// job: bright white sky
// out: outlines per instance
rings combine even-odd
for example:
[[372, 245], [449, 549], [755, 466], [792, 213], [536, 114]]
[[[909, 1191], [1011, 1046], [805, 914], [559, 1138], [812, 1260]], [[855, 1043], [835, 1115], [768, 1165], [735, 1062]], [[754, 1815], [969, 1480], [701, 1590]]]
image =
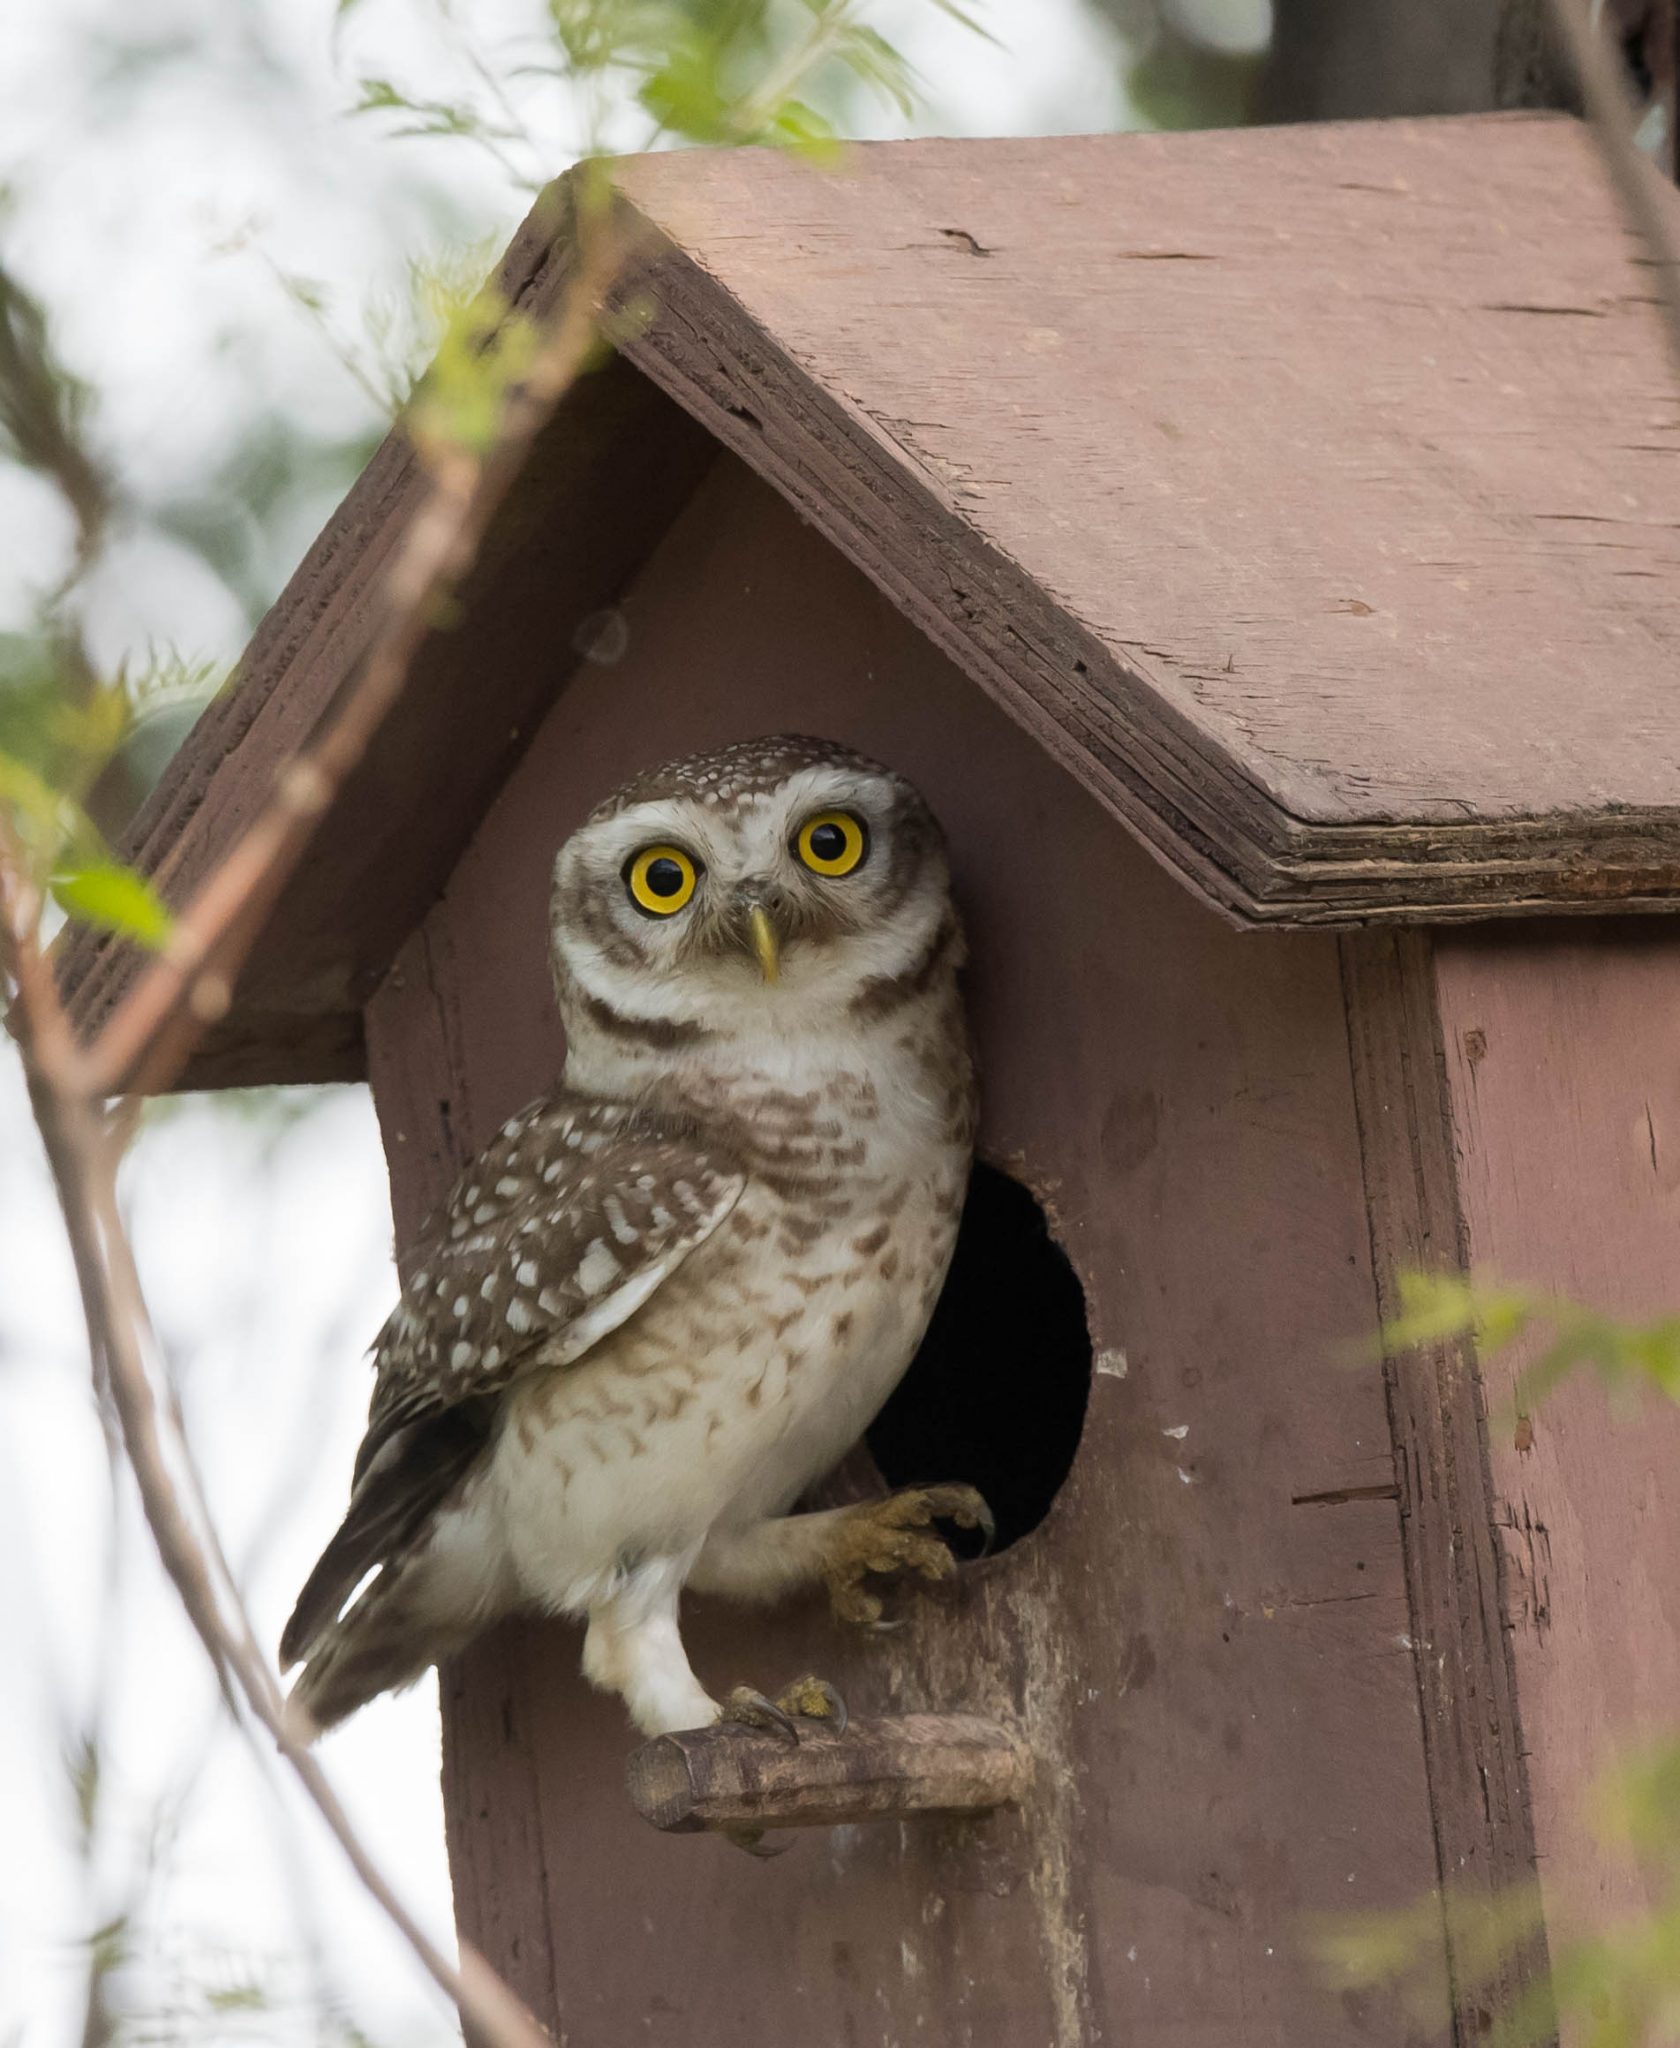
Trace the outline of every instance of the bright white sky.
[[[348, 434], [368, 425], [368, 406], [320, 338], [279, 292], [273, 267], [321, 281], [342, 332], [359, 332], [370, 293], [392, 288], [404, 258], [450, 237], [505, 236], [524, 204], [509, 181], [464, 145], [383, 142], [372, 122], [344, 120], [357, 71], [386, 73], [423, 92], [461, 87], [425, 0], [361, 0], [332, 44], [332, 0], [0, 0], [0, 179], [14, 195], [4, 226], [10, 259], [52, 308], [63, 354], [98, 391], [97, 436], [119, 472], [154, 494], [202, 478], [239, 420], [267, 407]], [[293, 1799], [275, 1796], [218, 1714], [210, 1683], [129, 1503], [112, 1523], [102, 1440], [90, 1404], [72, 1280], [14, 1065], [0, 1052], [0, 1841], [0, 2042], [45, 2048], [73, 2039], [80, 1939], [119, 1910], [161, 1802], [189, 1786], [167, 1841], [130, 1991], [141, 2005], [175, 2009], [175, 2037], [203, 2041], [316, 2041], [313, 1989], [324, 1983], [374, 2041], [421, 2048], [454, 2027]], [[165, 1118], [142, 1139], [128, 1188], [147, 1288], [178, 1372], [198, 1460], [267, 1641], [341, 1507], [368, 1391], [361, 1352], [394, 1295], [383, 1165], [365, 1091], [325, 1093], [284, 1133], [199, 1103]], [[1115, 127], [1124, 118], [1116, 47], [1074, 0], [996, 0], [979, 10], [1000, 43], [987, 45], [920, 0], [883, 0], [872, 15], [931, 81], [923, 131], [987, 133]], [[435, 1689], [430, 1681], [403, 1700], [380, 1702], [326, 1744], [326, 1759], [370, 1839], [442, 1940], [451, 1928], [439, 1804]], [[92, 621], [99, 651], [112, 661], [152, 643], [228, 660], [245, 637], [238, 606], [186, 550], [130, 533], [99, 577]], [[0, 468], [0, 627], [61, 565], [65, 523], [41, 487]], [[106, 1701], [106, 1844], [90, 1883], [78, 1867], [61, 1746], [102, 1690]], [[478, 0], [472, 14], [490, 44], [530, 26], [538, 0]], [[531, 87], [527, 111], [556, 170], [565, 158], [565, 107]], [[244, 2017], [206, 2004], [255, 1974], [282, 2009]], [[328, 507], [266, 541], [278, 582]]]

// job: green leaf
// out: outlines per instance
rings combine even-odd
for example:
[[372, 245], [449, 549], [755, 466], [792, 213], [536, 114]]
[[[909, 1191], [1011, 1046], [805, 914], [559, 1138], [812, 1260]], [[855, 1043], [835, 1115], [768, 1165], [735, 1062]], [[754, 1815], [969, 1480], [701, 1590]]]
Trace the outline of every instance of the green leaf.
[[269, 2003], [268, 1995], [260, 1983], [250, 1982], [209, 1989], [206, 1995], [208, 2004], [212, 2012], [219, 2014], [260, 2011], [267, 2010]]
[[66, 801], [37, 771], [13, 755], [0, 752], [0, 803], [12, 812], [20, 824], [32, 826], [44, 837], [61, 831], [66, 823]]
[[775, 141], [792, 153], [806, 158], [820, 167], [832, 166], [843, 155], [842, 145], [830, 122], [815, 109], [799, 101], [787, 101], [774, 119], [772, 131]]
[[52, 877], [51, 890], [55, 901], [71, 916], [83, 922], [121, 933], [155, 950], [164, 946], [173, 930], [173, 918], [146, 879], [132, 871], [112, 864], [101, 863], [61, 871]]
[[1399, 1275], [1400, 1312], [1382, 1325], [1380, 1348], [1389, 1357], [1422, 1346], [1471, 1335], [1486, 1354], [1512, 1340], [1539, 1311], [1539, 1304], [1523, 1294], [1474, 1282], [1457, 1273], [1432, 1274], [1413, 1271]]

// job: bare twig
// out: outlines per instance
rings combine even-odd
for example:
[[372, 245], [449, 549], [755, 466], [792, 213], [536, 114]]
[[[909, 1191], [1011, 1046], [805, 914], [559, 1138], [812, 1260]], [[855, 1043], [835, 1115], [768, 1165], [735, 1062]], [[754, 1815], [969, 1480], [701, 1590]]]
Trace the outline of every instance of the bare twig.
[[110, 1397], [156, 1547], [243, 1731], [256, 1744], [258, 1725], [271, 1736], [362, 1882], [472, 2028], [496, 2048], [539, 2048], [547, 2039], [533, 2017], [474, 1952], [464, 1947], [458, 1970], [432, 1943], [358, 1837], [320, 1764], [287, 1725], [282, 1689], [257, 1640], [208, 1512], [151, 1326], [116, 1195], [116, 1172], [127, 1130], [124, 1104], [109, 1112], [101, 1101], [125, 1086], [164, 1086], [201, 1031], [225, 1007], [239, 963], [321, 819], [398, 698], [439, 605], [470, 567], [491, 517], [539, 430], [596, 346], [598, 310], [620, 262], [617, 233], [583, 173], [577, 187], [579, 209], [592, 208], [576, 239], [577, 265], [561, 310], [505, 404], [502, 430], [486, 455], [451, 447], [424, 450], [433, 485], [384, 580], [384, 622], [358, 672], [303, 751], [280, 770], [263, 810], [181, 913], [168, 948], [141, 976], [88, 1051], [79, 1050], [36, 938], [41, 905], [21, 848], [0, 823], [0, 967], [15, 989], [14, 1026], [75, 1263], [96, 1380]]
[[1635, 142], [1635, 114], [1625, 77], [1606, 40], [1592, 23], [1584, 0], [1549, 0], [1551, 15], [1575, 73], [1587, 115], [1609, 177], [1628, 222], [1643, 243], [1656, 283], [1665, 336], [1676, 372], [1680, 376], [1680, 260], [1663, 197], [1664, 181]]
[[18, 989], [18, 1031], [34, 1109], [71, 1243], [92, 1350], [110, 1391], [145, 1514], [159, 1554], [244, 1730], [256, 1744], [254, 1720], [272, 1737], [361, 1881], [435, 1981], [458, 2005], [466, 2021], [498, 2048], [548, 2048], [547, 2035], [476, 1953], [464, 1947], [459, 1970], [436, 1948], [363, 1845], [318, 1760], [294, 1738], [285, 1721], [284, 1700], [220, 1551], [157, 1352], [116, 1195], [116, 1151], [105, 1114], [85, 1097], [54, 1085], [37, 1056], [37, 1043], [59, 1038], [64, 1026], [54, 989], [35, 948], [33, 926], [16, 923], [15, 871], [0, 853], [6, 905], [5, 952]]
[[[226, 1012], [235, 976], [263, 921], [329, 807], [401, 693], [409, 671], [446, 598], [472, 563], [489, 522], [537, 434], [596, 346], [599, 307], [622, 261], [619, 233], [604, 206], [596, 206], [577, 239], [578, 263], [561, 311], [507, 403], [501, 433], [488, 457], [453, 448], [429, 453], [430, 487], [383, 582], [383, 624], [353, 681], [302, 751], [279, 770], [263, 809], [180, 913], [167, 948], [145, 968], [76, 1067], [74, 1085], [87, 1097], [159, 1090], [174, 1076], [204, 1029]], [[589, 206], [584, 172], [578, 174], [579, 211]]]
[[73, 581], [97, 553], [111, 510], [109, 485], [90, 455], [77, 429], [85, 392], [55, 358], [49, 342], [46, 318], [39, 303], [4, 266], [0, 264], [0, 431], [22, 464], [50, 481], [72, 513], [76, 526], [75, 563], [68, 580]]

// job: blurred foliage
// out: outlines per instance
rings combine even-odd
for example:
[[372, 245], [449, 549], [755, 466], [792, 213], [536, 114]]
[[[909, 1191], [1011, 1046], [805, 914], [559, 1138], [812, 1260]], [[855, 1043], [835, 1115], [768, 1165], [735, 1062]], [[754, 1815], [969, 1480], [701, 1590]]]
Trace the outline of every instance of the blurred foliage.
[[1088, 0], [1091, 10], [1114, 24], [1125, 50], [1125, 80], [1128, 97], [1143, 124], [1164, 130], [1238, 125], [1252, 119], [1273, 29], [1273, 0]]
[[[1634, 1866], [1648, 1906], [1606, 1926], [1570, 1936], [1543, 1928], [1539, 1888], [1525, 1885], [1492, 1902], [1431, 1894], [1403, 1910], [1324, 1919], [1310, 1930], [1309, 1945], [1331, 1981], [1346, 1987], [1399, 1986], [1424, 2018], [1435, 1995], [1445, 1935], [1460, 1990], [1473, 1994], [1494, 1982], [1502, 1963], [1550, 1932], [1550, 1975], [1487, 2033], [1490, 2048], [1543, 2048], [1564, 2022], [1575, 2048], [1652, 2048], [1680, 2041], [1680, 1737], [1673, 1737], [1617, 1765], [1602, 1778], [1590, 1798], [1595, 1831], [1606, 1849]], [[1508, 1406], [1520, 1418], [1578, 1369], [1590, 1368], [1610, 1395], [1626, 1405], [1648, 1392], [1680, 1403], [1680, 1316], [1631, 1323], [1558, 1297], [1455, 1274], [1408, 1273], [1400, 1278], [1400, 1311], [1383, 1325], [1376, 1348], [1385, 1356], [1467, 1338], [1482, 1357], [1527, 1339], [1533, 1354], [1516, 1374]]]
[[[1601, 1778], [1590, 1797], [1595, 1833], [1607, 1852], [1634, 1867], [1647, 1905], [1595, 1930], [1570, 1936], [1551, 1929], [1549, 1974], [1513, 2010], [1501, 2016], [1483, 2036], [1491, 2048], [1546, 2048], [1562, 2027], [1572, 2048], [1658, 2048], [1680, 2041], [1680, 1739], [1669, 1739], [1621, 1762]], [[1416, 2018], [1426, 2024], [1436, 2013], [1443, 1936], [1450, 1946], [1459, 1990], [1472, 1996], [1491, 1990], [1505, 1962], [1541, 1938], [1543, 1926], [1539, 1886], [1524, 1885], [1491, 1902], [1430, 1894], [1404, 1910], [1324, 1919], [1309, 1929], [1308, 1945], [1328, 1980], [1343, 1990], [1399, 1987]]]
[[1626, 1322], [1560, 1298], [1457, 1275], [1414, 1273], [1401, 1276], [1401, 1312], [1382, 1327], [1381, 1348], [1389, 1354], [1468, 1336], [1484, 1356], [1530, 1334], [1545, 1339], [1516, 1378], [1512, 1400], [1518, 1413], [1527, 1413], [1542, 1397], [1578, 1367], [1591, 1367], [1608, 1391], [1624, 1400], [1647, 1388], [1680, 1402], [1680, 1317], [1668, 1316], [1646, 1323]]
[[[1401, 1909], [1319, 1917], [1307, 1925], [1306, 1946], [1326, 1980], [1342, 1992], [1397, 1987], [1410, 2017], [1420, 2029], [1440, 2025], [1443, 1941], [1451, 1954], [1459, 1992], [1472, 1997], [1493, 1989], [1507, 1961], [1541, 1936], [1543, 1924], [1539, 1886], [1527, 1883], [1493, 1900], [1452, 1892], [1430, 1893]], [[1491, 2031], [1486, 2039], [1497, 2048], [1539, 2048], [1554, 2032], [1555, 2016], [1550, 1998], [1543, 1994], [1517, 2028]]]
[[405, 260], [401, 289], [377, 288], [363, 299], [351, 331], [343, 332], [334, 320], [330, 294], [319, 282], [275, 267], [274, 274], [285, 296], [308, 318], [381, 419], [396, 419], [410, 402], [423, 376], [445, 349], [493, 325], [500, 309], [485, 284], [501, 252], [501, 237], [493, 236]]
[[83, 383], [72, 376], [54, 354], [45, 311], [17, 280], [0, 268], [0, 452], [54, 486], [71, 513], [77, 533], [77, 564], [85, 562], [97, 548], [110, 511], [108, 484], [87, 451], [84, 435], [91, 394]]
[[91, 450], [87, 429], [90, 393], [56, 358], [46, 311], [0, 264], [0, 454], [49, 485], [68, 509], [76, 539], [70, 570], [57, 586], [38, 594], [34, 618], [22, 629], [0, 632], [0, 816], [15, 855], [65, 912], [154, 945], [167, 935], [168, 917], [147, 884], [120, 871], [108, 850], [106, 829], [126, 817], [126, 806], [111, 804], [122, 747], [143, 711], [178, 698], [199, 706], [217, 684], [213, 673], [169, 655], [125, 665], [114, 675], [100, 676], [83, 643], [75, 613], [75, 589], [99, 555], [112, 518], [117, 493]]
[[[50, 486], [74, 521], [74, 555], [64, 580], [38, 595], [34, 619], [0, 636], [0, 818], [41, 893], [68, 915], [154, 946], [168, 937], [168, 914], [146, 884], [121, 872], [108, 845], [223, 678], [211, 666], [168, 651], [100, 675], [82, 636], [77, 597], [119, 510], [134, 513], [94, 450], [92, 395], [58, 360], [45, 308], [0, 265], [0, 453]], [[866, 18], [862, 0], [546, 0], [540, 41], [505, 50], [482, 44], [472, 15], [453, 0], [424, 0], [461, 65], [459, 96], [417, 95], [388, 75], [362, 75], [354, 113], [383, 117], [392, 136], [454, 137], [489, 153], [516, 184], [541, 189], [561, 166], [521, 119], [513, 96], [520, 80], [563, 81], [573, 92], [584, 123], [571, 152], [587, 160], [573, 188], [585, 232], [588, 206], [605, 194], [587, 169], [627, 110], [640, 110], [642, 144], [764, 142], [810, 154], [833, 149], [834, 113], [856, 89], [884, 94], [908, 117], [915, 104], [915, 79], [897, 50]], [[409, 262], [404, 293], [369, 300], [352, 335], [341, 333], [321, 285], [271, 264], [284, 294], [317, 325], [378, 416], [400, 418], [423, 458], [485, 457], [498, 442], [508, 403], [539, 347], [537, 330], [484, 279], [491, 251], [483, 245]], [[253, 614], [274, 595], [262, 533], [302, 470], [366, 452], [310, 444], [272, 416], [255, 422], [199, 492], [149, 509], [156, 530], [192, 548]], [[925, 0], [926, 5], [966, 22], [957, 0]], [[173, 47], [146, 61], [178, 61]]]
[[[417, 94], [388, 76], [362, 75], [356, 112], [387, 117], [389, 133], [401, 137], [460, 137], [484, 151], [516, 184], [534, 193], [560, 168], [520, 111], [514, 89], [531, 78], [563, 81], [576, 91], [580, 125], [564, 154], [581, 159], [609, 151], [628, 111], [639, 108], [647, 123], [629, 145], [643, 150], [667, 141], [706, 145], [763, 144], [805, 151], [831, 149], [844, 111], [859, 91], [882, 95], [908, 120], [917, 105], [917, 79], [896, 47], [869, 21], [863, 0], [545, 0], [545, 34], [535, 46], [500, 50], [485, 45], [457, 0], [425, 0], [456, 54], [462, 75], [459, 93], [447, 98]], [[983, 34], [980, 24], [954, 0], [924, 0], [924, 4]]]

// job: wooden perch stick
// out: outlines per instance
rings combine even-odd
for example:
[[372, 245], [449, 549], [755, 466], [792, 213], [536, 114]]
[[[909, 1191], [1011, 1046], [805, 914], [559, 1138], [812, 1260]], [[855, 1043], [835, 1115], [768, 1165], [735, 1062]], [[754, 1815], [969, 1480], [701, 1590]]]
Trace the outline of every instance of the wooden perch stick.
[[664, 1832], [827, 1826], [923, 1813], [982, 1813], [1020, 1799], [1031, 1777], [1031, 1759], [1022, 1744], [1002, 1726], [974, 1715], [952, 1714], [854, 1720], [842, 1736], [816, 1724], [802, 1724], [797, 1747], [779, 1734], [726, 1725], [662, 1736], [638, 1748], [628, 1760], [627, 1777], [631, 1801], [643, 1817]]

